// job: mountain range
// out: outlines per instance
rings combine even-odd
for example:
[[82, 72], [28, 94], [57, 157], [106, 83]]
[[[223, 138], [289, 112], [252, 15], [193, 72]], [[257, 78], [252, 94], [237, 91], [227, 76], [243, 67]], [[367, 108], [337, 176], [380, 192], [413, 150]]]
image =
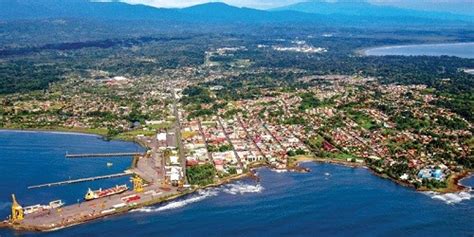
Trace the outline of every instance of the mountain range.
[[305, 2], [275, 9], [263, 10], [236, 7], [221, 3], [209, 3], [183, 8], [158, 8], [142, 5], [134, 5], [116, 1], [108, 2], [93, 2], [85, 0], [0, 0], [0, 20], [6, 21], [17, 20], [30, 20], [64, 18], [80, 18], [110, 20], [146, 20], [180, 22], [233, 23], [276, 23], [289, 22], [324, 23], [356, 24], [361, 22], [372, 23], [376, 22], [398, 24], [432, 24], [460, 22], [471, 24], [474, 22], [473, 17], [446, 13], [411, 10], [386, 6], [378, 6], [363, 2], [352, 3], [344, 2], [329, 3], [325, 2]]
[[461, 20], [472, 19], [472, 16], [455, 14], [446, 12], [432, 11], [426, 11], [407, 9], [389, 6], [380, 5], [376, 5], [363, 1], [342, 1], [334, 2], [320, 1], [302, 2], [283, 7], [272, 9], [274, 11], [294, 11], [317, 14], [329, 15], [334, 14], [350, 16], [391, 17], [414, 17], [434, 19], [457, 20]]

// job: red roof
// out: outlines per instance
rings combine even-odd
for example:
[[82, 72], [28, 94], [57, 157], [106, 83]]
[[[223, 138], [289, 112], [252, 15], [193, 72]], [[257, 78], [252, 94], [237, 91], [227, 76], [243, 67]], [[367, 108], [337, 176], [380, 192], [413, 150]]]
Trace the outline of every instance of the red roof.
[[328, 151], [330, 151], [334, 149], [335, 147], [326, 141], [323, 141], [323, 148]]
[[223, 165], [224, 163], [224, 161], [219, 159], [215, 159], [217, 160], [214, 160], [214, 164], [217, 165]]
[[193, 166], [198, 165], [199, 162], [196, 160], [186, 160], [186, 165], [189, 166]]

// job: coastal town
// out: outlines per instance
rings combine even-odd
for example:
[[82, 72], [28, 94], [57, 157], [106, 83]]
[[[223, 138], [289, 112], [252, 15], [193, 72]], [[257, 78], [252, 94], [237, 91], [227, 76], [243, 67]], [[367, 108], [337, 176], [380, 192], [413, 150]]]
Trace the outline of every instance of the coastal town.
[[[424, 85], [382, 85], [374, 78], [365, 78], [358, 76], [304, 76], [296, 80], [305, 88], [273, 87], [251, 88], [253, 95], [246, 95], [248, 88], [226, 88], [227, 78], [240, 74], [238, 70], [225, 74], [210, 70], [186, 68], [167, 73], [164, 77], [172, 77], [172, 86], [166, 79], [146, 78], [131, 79], [123, 77], [116, 77], [105, 79], [73, 79], [54, 85], [44, 93], [14, 95], [0, 98], [2, 105], [0, 123], [4, 128], [19, 129], [45, 129], [66, 130], [98, 133], [110, 139], [119, 139], [145, 141], [156, 136], [159, 142], [173, 140], [180, 134], [183, 149], [178, 149], [181, 157], [171, 155], [173, 161], [185, 159], [188, 168], [210, 164], [219, 176], [242, 174], [253, 163], [266, 163], [275, 168], [287, 169], [295, 157], [312, 157], [329, 161], [364, 165], [369, 167], [375, 172], [416, 188], [439, 189], [452, 189], [453, 180], [469, 171], [472, 154], [472, 124], [457, 114], [435, 105], [440, 98]], [[176, 132], [173, 128], [178, 113], [181, 118], [181, 130]], [[175, 115], [173, 94], [179, 105]], [[229, 93], [234, 93], [234, 97], [252, 97], [248, 98], [229, 98]], [[91, 72], [92, 77], [98, 72]]]
[[474, 236], [474, 0], [162, 0], [0, 0], [0, 198], [0, 237], [27, 236], [218, 236]]
[[[105, 71], [90, 70], [86, 77], [72, 74], [64, 81], [51, 84], [48, 90], [0, 96], [0, 127], [6, 129], [28, 129], [70, 131], [99, 134], [106, 139], [119, 139], [137, 142], [147, 149], [145, 153], [135, 155], [130, 169], [124, 173], [132, 177], [133, 187], [111, 188], [107, 198], [100, 198], [100, 194], [90, 193], [93, 200], [64, 207], [58, 202], [44, 206], [20, 206], [21, 201], [13, 197], [12, 215], [1, 225], [19, 230], [48, 231], [78, 224], [106, 216], [127, 212], [132, 209], [164, 202], [210, 186], [218, 185], [247, 176], [255, 178], [254, 169], [263, 166], [282, 171], [310, 172], [297, 164], [305, 161], [328, 162], [354, 167], [367, 167], [376, 175], [419, 190], [430, 190], [440, 192], [456, 192], [464, 189], [457, 181], [473, 172], [472, 154], [474, 143], [472, 123], [458, 114], [438, 105], [442, 97], [426, 85], [405, 85], [380, 83], [377, 78], [358, 75], [315, 75], [303, 70], [282, 70], [268, 74], [273, 70], [265, 68], [250, 69], [251, 60], [227, 60], [245, 47], [215, 49], [207, 52], [204, 64], [196, 68], [188, 67], [163, 70], [159, 77], [131, 77], [124, 75], [111, 75]], [[216, 54], [226, 61], [217, 63]], [[307, 47], [304, 42], [297, 42], [298, 47]], [[291, 80], [284, 79], [291, 75]]]

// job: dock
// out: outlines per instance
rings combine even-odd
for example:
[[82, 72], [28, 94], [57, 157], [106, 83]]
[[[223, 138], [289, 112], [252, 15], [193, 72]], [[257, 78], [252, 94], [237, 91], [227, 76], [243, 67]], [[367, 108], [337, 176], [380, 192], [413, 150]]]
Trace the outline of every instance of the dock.
[[144, 155], [144, 153], [134, 152], [124, 152], [120, 153], [95, 153], [77, 154], [70, 154], [66, 153], [65, 157], [68, 158], [90, 158], [109, 157], [127, 157], [140, 155]]
[[[133, 209], [160, 203], [189, 194], [200, 189], [194, 186], [174, 186], [169, 183], [166, 176], [164, 152], [160, 148], [156, 138], [150, 139], [142, 139], [138, 138], [145, 146], [149, 148], [147, 152], [96, 153], [91, 152], [80, 154], [70, 154], [66, 151], [65, 158], [92, 158], [109, 157], [113, 158], [124, 157], [134, 157], [132, 168], [121, 173], [56, 182], [29, 186], [28, 189], [32, 189], [72, 184], [98, 180], [116, 178], [124, 176], [133, 176], [132, 180], [133, 188], [122, 193], [118, 193], [104, 197], [82, 202], [79, 198], [77, 203], [73, 203], [57, 208], [25, 213], [19, 201], [18, 203], [13, 195], [12, 214], [5, 222], [0, 222], [0, 228], [9, 228], [21, 231], [53, 231], [91, 221], [108, 216], [116, 215], [125, 213]], [[173, 89], [173, 112], [176, 118], [174, 125], [170, 130], [174, 130], [176, 134], [178, 142], [180, 162], [183, 168], [184, 180], [186, 177], [186, 162], [181, 135], [180, 115], [177, 97]], [[217, 185], [230, 181], [232, 179], [225, 179]]]
[[57, 186], [71, 184], [97, 180], [114, 178], [126, 176], [133, 174], [128, 172], [124, 172], [122, 173], [113, 174], [107, 175], [99, 176], [84, 178], [71, 180], [56, 182], [43, 184], [30, 186], [29, 185], [28, 189], [34, 189], [38, 188], [47, 187]]

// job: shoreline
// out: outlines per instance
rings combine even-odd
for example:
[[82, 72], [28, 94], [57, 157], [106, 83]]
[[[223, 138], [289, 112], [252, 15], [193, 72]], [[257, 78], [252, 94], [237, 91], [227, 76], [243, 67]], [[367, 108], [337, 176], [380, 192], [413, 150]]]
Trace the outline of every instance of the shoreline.
[[[66, 128], [62, 127], [50, 128], [8, 128], [0, 127], [0, 132], [5, 131], [25, 133], [31, 132], [56, 134], [71, 135], [93, 136], [98, 137], [104, 140], [109, 141], [113, 140], [116, 141], [132, 142], [137, 144], [144, 148], [148, 148], [142, 143], [136, 139], [126, 139], [122, 138], [114, 137], [107, 139], [105, 132], [97, 132], [93, 129], [84, 129]], [[99, 129], [96, 131], [100, 131]]]
[[[459, 182], [474, 175], [472, 170], [467, 171], [462, 174], [458, 174], [454, 177], [450, 178], [451, 182], [448, 182], [448, 187], [443, 189], [435, 189], [431, 190], [426, 188], [420, 188], [416, 189], [412, 184], [403, 182], [392, 178], [386, 175], [377, 172], [371, 169], [363, 163], [356, 163], [343, 160], [328, 159], [316, 157], [309, 155], [305, 155], [301, 156], [292, 157], [297, 160], [295, 160], [293, 165], [288, 166], [287, 170], [294, 172], [309, 172], [299, 166], [299, 164], [305, 162], [327, 163], [336, 165], [340, 165], [353, 168], [365, 168], [375, 175], [381, 178], [388, 179], [402, 186], [409, 187], [421, 192], [428, 191], [432, 191], [440, 193], [453, 193], [463, 191], [469, 188]], [[95, 136], [105, 138], [101, 133], [97, 133], [89, 130], [63, 128], [57, 129], [38, 129], [30, 128], [26, 129], [14, 128], [0, 128], [0, 132], [4, 131], [23, 132], [40, 132], [56, 134], [72, 135]], [[148, 147], [137, 139], [129, 139], [131, 140], [111, 138], [111, 140], [130, 142], [132, 142], [138, 145], [144, 149], [148, 149]], [[252, 170], [261, 167], [269, 167], [264, 163], [258, 163], [248, 169]], [[215, 186], [220, 184], [210, 184]], [[465, 43], [457, 43], [460, 44], [467, 44]], [[474, 42], [466, 42], [469, 43], [474, 43]]]
[[[84, 218], [71, 223], [66, 224], [62, 226], [58, 226], [46, 227], [25, 225], [20, 223], [14, 223], [8, 222], [8, 219], [0, 222], [0, 228], [8, 228], [16, 231], [25, 232], [52, 232], [78, 225], [89, 223], [96, 220], [126, 214], [133, 210], [149, 206], [160, 204], [180, 198], [208, 188], [217, 187], [227, 184], [236, 180], [239, 180], [248, 177], [255, 177], [254, 172], [253, 174], [254, 169], [261, 167], [259, 164], [258, 166], [250, 168], [249, 171], [237, 175], [226, 177], [215, 183], [200, 187], [194, 187], [181, 193], [171, 194], [170, 196], [162, 197], [138, 204], [134, 206], [129, 206], [111, 213], [101, 214]], [[92, 136], [104, 138], [102, 134], [95, 133], [90, 131], [79, 131], [76, 129], [34, 129], [4, 128], [0, 128], [0, 132], [4, 131], [21, 132], [19, 133], [35, 132], [57, 134]], [[135, 143], [146, 150], [147, 146], [135, 139], [131, 140], [115, 139], [111, 139]], [[135, 159], [134, 157], [132, 161], [132, 166]]]
[[420, 188], [416, 188], [413, 184], [400, 181], [381, 173], [379, 173], [369, 167], [363, 163], [357, 163], [349, 162], [341, 160], [329, 160], [327, 159], [315, 157], [311, 159], [306, 159], [298, 160], [294, 161], [297, 167], [301, 163], [310, 162], [331, 164], [335, 165], [339, 165], [352, 168], [363, 168], [368, 170], [374, 175], [380, 178], [387, 179], [398, 184], [399, 185], [413, 189], [418, 192], [423, 192], [430, 191], [442, 194], [453, 193], [457, 193], [469, 190], [470, 187], [466, 186], [461, 183], [462, 180], [474, 176], [474, 172], [471, 170], [461, 173], [454, 175], [448, 179], [446, 188], [436, 189], [429, 189], [424, 187]]
[[[73, 222], [65, 224], [62, 226], [54, 226], [48, 227], [24, 225], [20, 223], [0, 222], [0, 228], [9, 228], [13, 230], [25, 232], [50, 232], [63, 229], [74, 226], [88, 223], [100, 219], [129, 213], [130, 211], [145, 207], [165, 203], [176, 199], [182, 197], [193, 194], [197, 191], [220, 186], [225, 185], [234, 181], [246, 178], [254, 178], [258, 183], [259, 177], [255, 175], [255, 170], [263, 167], [273, 169], [265, 163], [257, 162], [249, 166], [249, 169], [244, 173], [223, 178], [214, 183], [203, 186], [193, 186], [187, 190], [154, 199], [132, 206], [128, 206], [110, 213], [99, 214], [94, 216], [84, 217]], [[473, 175], [472, 171], [467, 171], [449, 178], [448, 183], [448, 187], [445, 189], [432, 190], [421, 188], [416, 190], [413, 185], [394, 179], [384, 174], [379, 173], [369, 168], [365, 163], [358, 163], [341, 160], [328, 159], [316, 157], [312, 155], [302, 155], [300, 156], [292, 157], [286, 170], [290, 172], [309, 172], [309, 169], [300, 166], [300, 164], [307, 162], [323, 163], [335, 165], [340, 165], [352, 168], [363, 168], [368, 170], [373, 174], [381, 178], [389, 179], [402, 186], [411, 188], [418, 192], [431, 191], [439, 193], [454, 193], [467, 190], [467, 187], [461, 184], [461, 181]], [[26, 130], [14, 129], [0, 129], [0, 131], [33, 132], [41, 132], [67, 134], [91, 135], [91, 133], [71, 132], [62, 131], [30, 129]], [[146, 149], [146, 146], [135, 141], [133, 141], [142, 147]], [[102, 135], [96, 134], [92, 134], [99, 137]]]
[[159, 198], [155, 200], [151, 200], [147, 202], [138, 204], [132, 207], [127, 207], [117, 211], [110, 213], [105, 214], [101, 214], [91, 217], [87, 219], [79, 220], [75, 222], [61, 226], [51, 228], [47, 228], [34, 226], [27, 226], [19, 224], [6, 223], [4, 226], [0, 225], [0, 228], [10, 228], [17, 231], [24, 232], [41, 232], [45, 233], [48, 232], [52, 232], [71, 227], [75, 226], [89, 223], [97, 220], [120, 215], [126, 214], [133, 210], [148, 206], [155, 205], [176, 199], [180, 197], [188, 195], [193, 193], [198, 190], [198, 189], [187, 192], [173, 195], [165, 197]]
[[193, 194], [200, 190], [204, 190], [209, 188], [218, 187], [229, 183], [233, 181], [242, 179], [253, 175], [253, 170], [237, 175], [224, 178], [224, 179], [216, 183], [200, 187], [196, 187], [186, 191], [168, 196], [155, 199], [129, 207], [124, 208], [111, 213], [104, 214], [100, 214], [96, 216], [90, 217], [87, 219], [79, 220], [70, 224], [65, 225], [51, 228], [37, 227], [18, 224], [14, 224], [7, 222], [0, 222], [0, 228], [9, 228], [13, 230], [24, 232], [41, 232], [43, 233], [52, 232], [79, 225], [86, 224], [100, 219], [104, 219], [108, 217], [112, 217], [127, 214], [132, 211], [145, 207], [161, 204], [183, 197]]
[[[417, 44], [409, 44], [397, 45], [395, 44], [391, 45], [371, 46], [373, 47], [362, 48], [354, 50], [354, 53], [358, 56], [364, 57], [371, 56], [403, 56], [401, 55], [368, 55], [367, 51], [375, 49], [388, 49], [409, 47], [420, 46], [436, 46], [457, 45], [464, 45], [473, 44], [474, 46], [474, 42], [470, 41], [471, 42], [460, 42], [440, 43], [429, 43], [423, 44], [425, 43]], [[422, 55], [411, 55], [414, 56], [424, 56]], [[425, 55], [428, 56], [430, 55]]]
[[19, 132], [25, 132], [23, 133], [32, 132], [36, 132], [47, 133], [56, 134], [75, 135], [94, 136], [101, 137], [105, 137], [105, 134], [94, 132], [90, 130], [84, 129], [79, 129], [59, 128], [50, 128], [52, 129], [44, 128], [10, 128], [0, 127], [0, 132], [4, 131]]
[[[254, 174], [256, 169], [263, 168], [271, 168], [264, 164], [258, 163], [246, 172], [238, 175], [226, 177], [218, 182], [200, 187], [195, 187], [182, 193], [173, 194], [169, 196], [159, 198], [152, 200], [130, 207], [125, 208], [112, 213], [102, 214], [95, 216], [66, 225], [52, 228], [45, 228], [30, 226], [21, 226], [21, 224], [15, 224], [4, 222], [0, 222], [0, 228], [10, 228], [13, 230], [24, 232], [52, 232], [79, 225], [90, 223], [90, 222], [111, 217], [127, 214], [132, 211], [141, 208], [161, 204], [183, 197], [193, 194], [200, 190], [204, 190], [209, 188], [213, 188], [228, 184], [234, 181], [246, 178], [254, 178], [258, 181], [259, 177]], [[294, 167], [286, 169], [291, 172], [300, 172], [296, 168], [300, 167], [300, 164], [309, 162], [330, 164], [335, 165], [339, 165], [352, 168], [362, 168], [367, 169], [377, 176], [395, 181], [397, 181], [389, 177], [385, 177], [372, 170], [363, 164], [344, 161], [328, 160], [321, 158], [310, 157], [306, 156], [306, 157], [294, 160]], [[473, 175], [471, 172], [466, 172], [466, 175], [459, 175], [454, 179], [458, 182]], [[406, 187], [413, 187], [402, 182], [395, 182]], [[431, 191], [429, 190], [424, 190], [414, 189], [418, 192]], [[458, 185], [463, 187], [463, 191], [466, 187], [459, 183]], [[444, 193], [437, 191], [433, 191], [439, 193]]]
[[[304, 155], [293, 157], [295, 160], [293, 165], [288, 166], [287, 170], [294, 172], [309, 172], [303, 169], [298, 165], [301, 163], [307, 162], [326, 163], [354, 168], [364, 168], [369, 170], [370, 172], [379, 177], [391, 180], [402, 186], [414, 188], [414, 185], [400, 181], [379, 173], [371, 169], [363, 163], [356, 163], [343, 160], [328, 159], [316, 157], [309, 155]], [[44, 128], [39, 129], [31, 128], [24, 129], [18, 128], [0, 128], [0, 132], [4, 131], [21, 132], [39, 132], [55, 134], [73, 135], [94, 136], [104, 138], [106, 137], [100, 133], [98, 133], [85, 129], [71, 129], [67, 128], [51, 129]], [[448, 183], [448, 187], [443, 189], [436, 189], [432, 190], [425, 188], [419, 188], [414, 190], [425, 192], [423, 191], [432, 191], [442, 193], [453, 193], [463, 191], [468, 188], [459, 182], [474, 175], [474, 171], [470, 170], [449, 179], [453, 182]], [[122, 139], [112, 138], [111, 140], [128, 142], [132, 142], [138, 145], [144, 149], [148, 149], [148, 147], [137, 139]], [[252, 166], [248, 169], [252, 170], [261, 167], [269, 167], [263, 163], [256, 163], [257, 164]], [[456, 43], [459, 44], [467, 44], [465, 43]], [[466, 42], [470, 43], [474, 44], [474, 42]], [[210, 185], [216, 185], [215, 183]], [[243, 173], [242, 175], [247, 173]]]

